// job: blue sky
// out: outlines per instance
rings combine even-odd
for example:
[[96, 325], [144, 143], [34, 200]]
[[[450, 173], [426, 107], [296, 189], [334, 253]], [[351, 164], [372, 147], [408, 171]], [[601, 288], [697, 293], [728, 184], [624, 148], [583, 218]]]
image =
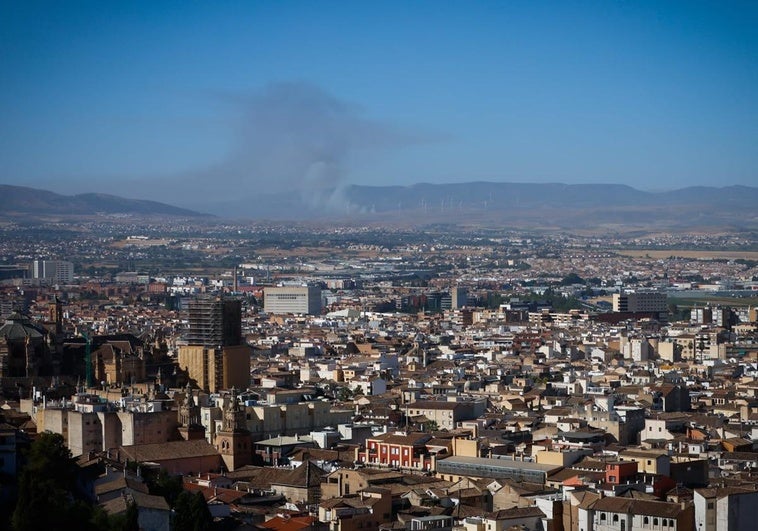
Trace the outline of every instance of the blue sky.
[[254, 2], [44, 2], [0, 1], [0, 182], [44, 187], [61, 192], [100, 191], [141, 198], [169, 191], [182, 203], [192, 203], [199, 191], [209, 200], [235, 189], [240, 194], [336, 184], [411, 184], [417, 182], [511, 181], [515, 182], [626, 183], [641, 189], [668, 189], [691, 185], [758, 184], [758, 5], [754, 2], [568, 2]]

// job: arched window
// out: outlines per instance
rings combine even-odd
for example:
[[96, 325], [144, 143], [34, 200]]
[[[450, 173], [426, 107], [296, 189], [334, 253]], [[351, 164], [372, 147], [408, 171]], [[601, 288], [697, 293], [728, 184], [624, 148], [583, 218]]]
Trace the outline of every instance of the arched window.
[[653, 525], [656, 526], [658, 525], [658, 518], [654, 518], [653, 521]]
[[617, 522], [618, 522], [619, 518], [618, 514], [614, 514], [612, 520], [614, 523]]
[[643, 524], [647, 525], [648, 523], [649, 525], [649, 517], [645, 516], [643, 519]]
[[606, 519], [606, 515], [605, 513], [601, 513], [600, 518], [601, 521], [605, 521]]

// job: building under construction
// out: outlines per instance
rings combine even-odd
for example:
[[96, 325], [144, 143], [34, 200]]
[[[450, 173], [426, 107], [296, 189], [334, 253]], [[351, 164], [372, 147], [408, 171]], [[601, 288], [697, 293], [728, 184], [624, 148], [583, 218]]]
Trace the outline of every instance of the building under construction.
[[200, 345], [208, 347], [236, 346], [241, 344], [241, 304], [239, 300], [223, 298], [219, 296], [200, 296], [189, 303], [188, 314], [189, 328], [186, 335], [186, 342], [190, 345]]
[[200, 388], [210, 392], [234, 388], [247, 389], [250, 379], [250, 357], [252, 349], [243, 342], [241, 327], [241, 301], [233, 299], [227, 299], [220, 296], [202, 296], [190, 302], [188, 310], [189, 328], [185, 337], [186, 345], [180, 345], [178, 353], [178, 361], [181, 368], [187, 370], [190, 378]]

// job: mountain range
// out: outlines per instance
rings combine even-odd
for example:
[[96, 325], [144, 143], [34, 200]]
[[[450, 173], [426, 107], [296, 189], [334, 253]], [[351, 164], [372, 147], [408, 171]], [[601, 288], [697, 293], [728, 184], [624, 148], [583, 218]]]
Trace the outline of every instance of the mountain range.
[[108, 194], [88, 193], [69, 196], [34, 188], [0, 184], [0, 216], [5, 217], [60, 216], [126, 215], [142, 217], [186, 217], [190, 218], [205, 217], [209, 215], [159, 202], [147, 200], [130, 199]]
[[417, 225], [442, 223], [523, 228], [574, 228], [587, 229], [631, 226], [651, 228], [727, 228], [758, 229], [758, 188], [746, 186], [708, 187], [691, 187], [661, 192], [642, 191], [627, 185], [611, 184], [579, 184], [470, 182], [451, 184], [418, 184], [407, 186], [377, 186], [349, 185], [336, 189], [268, 194], [263, 193], [250, 198], [240, 194], [226, 201], [201, 203], [192, 210], [153, 201], [130, 199], [104, 194], [83, 194], [68, 196], [26, 187], [0, 185], [0, 217], [55, 215], [84, 216], [99, 214], [113, 215], [204, 218], [209, 216], [196, 210], [214, 213], [221, 218], [284, 220], [344, 221]]
[[205, 206], [210, 211], [232, 217], [274, 219], [350, 219], [368, 222], [414, 224], [444, 223], [522, 228], [609, 228], [627, 226], [674, 228], [700, 227], [711, 228], [758, 228], [758, 188], [745, 186], [709, 187], [693, 187], [661, 192], [642, 191], [627, 185], [611, 184], [579, 184], [470, 182], [453, 184], [418, 184], [407, 186], [375, 186], [349, 185], [336, 190], [294, 192], [283, 194], [264, 195]]

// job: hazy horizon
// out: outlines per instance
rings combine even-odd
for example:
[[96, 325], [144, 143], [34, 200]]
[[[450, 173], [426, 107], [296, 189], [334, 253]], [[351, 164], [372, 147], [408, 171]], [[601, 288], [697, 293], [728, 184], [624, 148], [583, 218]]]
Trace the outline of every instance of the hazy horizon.
[[747, 3], [672, 2], [604, 3], [583, 2], [438, 4], [389, 2], [378, 5], [279, 3], [186, 4], [177, 2], [126, 5], [93, 3], [11, 2], [0, 5], [4, 76], [0, 84], [0, 156], [4, 162], [0, 182], [46, 189], [60, 193], [98, 192], [186, 205], [235, 199], [282, 191], [294, 192], [305, 202], [323, 201], [324, 190], [351, 184], [384, 185], [440, 184], [471, 181], [584, 184], [626, 184], [640, 190], [659, 191], [694, 186], [755, 185], [758, 135], [758, 35], [758, 5]]

